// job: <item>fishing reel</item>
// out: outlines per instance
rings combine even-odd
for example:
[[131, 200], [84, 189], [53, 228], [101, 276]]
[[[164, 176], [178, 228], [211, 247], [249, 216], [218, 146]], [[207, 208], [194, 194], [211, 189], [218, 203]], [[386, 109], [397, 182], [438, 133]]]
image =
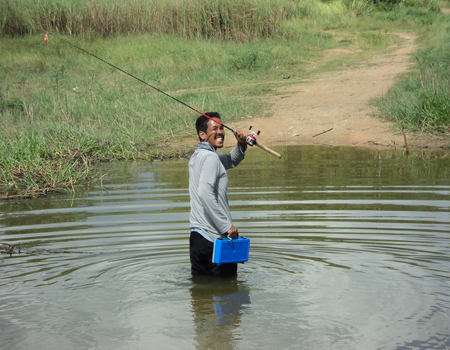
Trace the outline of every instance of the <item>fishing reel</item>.
[[256, 132], [251, 130], [252, 128], [252, 126], [249, 127], [250, 135], [247, 136], [246, 141], [248, 145], [253, 146], [256, 144], [256, 135], [257, 137], [260, 133], [260, 131], [258, 131]]

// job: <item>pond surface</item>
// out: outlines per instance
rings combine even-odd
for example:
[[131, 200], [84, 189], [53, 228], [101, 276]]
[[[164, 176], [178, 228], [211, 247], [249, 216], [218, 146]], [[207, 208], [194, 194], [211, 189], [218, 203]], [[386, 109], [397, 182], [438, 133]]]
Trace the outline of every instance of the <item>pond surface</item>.
[[12, 255], [2, 254], [0, 262], [0, 346], [5, 349], [386, 349], [450, 349], [450, 158], [448, 152], [414, 152], [407, 158], [401, 151], [311, 146], [286, 146], [274, 148], [284, 156], [280, 160], [256, 148], [249, 150], [247, 157], [239, 167], [228, 171], [230, 180], [229, 199], [235, 226], [251, 241], [249, 262], [239, 265], [238, 276], [232, 279], [191, 278], [188, 251], [189, 223], [188, 160], [147, 163], [115, 163], [107, 166], [101, 183], [73, 196], [57, 196], [41, 199], [0, 203], [0, 241], [21, 246]]

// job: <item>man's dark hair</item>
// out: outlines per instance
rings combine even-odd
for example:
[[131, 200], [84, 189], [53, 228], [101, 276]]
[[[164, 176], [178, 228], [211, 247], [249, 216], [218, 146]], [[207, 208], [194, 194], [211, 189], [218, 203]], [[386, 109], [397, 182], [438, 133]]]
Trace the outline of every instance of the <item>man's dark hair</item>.
[[[196, 122], [196, 126], [197, 134], [199, 138], [200, 141], [202, 141], [199, 135], [199, 132], [202, 131], [206, 133], [207, 131], [208, 126], [207, 124], [211, 120], [203, 115], [200, 115], [197, 120]], [[216, 118], [220, 119], [220, 114], [216, 112], [208, 112], [204, 114], [208, 116], [211, 118]]]

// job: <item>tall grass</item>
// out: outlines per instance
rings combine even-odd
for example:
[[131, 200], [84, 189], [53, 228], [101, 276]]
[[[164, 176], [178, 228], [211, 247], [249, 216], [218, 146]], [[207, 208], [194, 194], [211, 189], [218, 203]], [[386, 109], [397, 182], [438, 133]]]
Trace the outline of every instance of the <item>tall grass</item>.
[[95, 36], [105, 37], [118, 34], [140, 34], [147, 33], [170, 34], [176, 33], [188, 38], [194, 37], [245, 40], [276, 36], [282, 34], [282, 21], [302, 14], [308, 1], [276, 0], [133, 0], [115, 1], [99, 0], [95, 1], [85, 0], [76, 1], [72, 0], [63, 1], [47, 0], [38, 1], [28, 0], [2, 0], [2, 14], [0, 24], [0, 36], [10, 36], [36, 33], [46, 31], [57, 32], [70, 35], [77, 35], [83, 38]]

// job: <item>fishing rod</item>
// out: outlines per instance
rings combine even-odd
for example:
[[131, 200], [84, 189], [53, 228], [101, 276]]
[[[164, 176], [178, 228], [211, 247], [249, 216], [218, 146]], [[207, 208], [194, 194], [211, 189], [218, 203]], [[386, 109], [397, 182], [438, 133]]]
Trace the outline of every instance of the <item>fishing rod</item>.
[[[221, 125], [235, 134], [237, 134], [237, 132], [220, 121], [216, 120], [178, 99], [174, 97], [154, 86], [137, 77], [118, 67], [97, 56], [78, 46], [65, 39], [58, 36], [50, 32], [46, 32], [44, 36], [44, 41], [47, 42], [48, 40], [48, 34], [78, 49], [108, 65], [135, 79], [144, 84], [154, 89], [159, 92], [183, 105], [196, 112]], [[261, 132], [256, 133], [251, 131], [247, 138], [246, 141], [250, 146], [256, 145], [258, 147], [280, 158], [281, 158], [281, 155], [274, 151], [262, 145], [257, 142], [255, 136]]]

